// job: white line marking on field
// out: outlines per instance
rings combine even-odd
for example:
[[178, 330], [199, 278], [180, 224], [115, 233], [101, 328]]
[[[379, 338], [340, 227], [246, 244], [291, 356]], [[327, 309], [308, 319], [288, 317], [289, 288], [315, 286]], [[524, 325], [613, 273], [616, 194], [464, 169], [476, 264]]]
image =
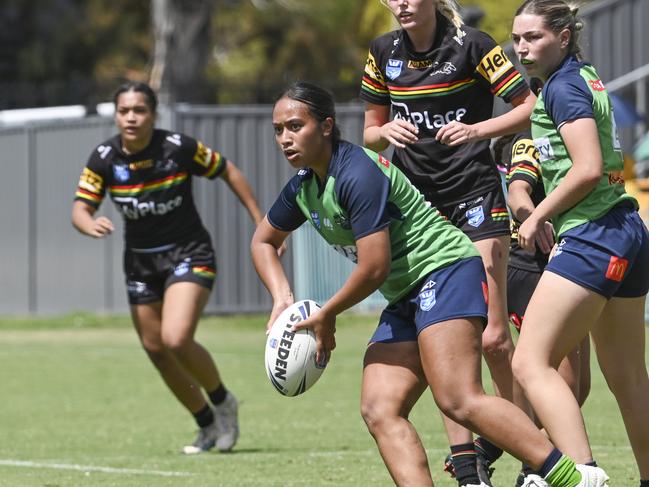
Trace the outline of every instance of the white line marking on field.
[[116, 474], [151, 475], [157, 476], [172, 477], [179, 477], [190, 476], [194, 474], [188, 472], [168, 471], [134, 469], [84, 465], [26, 461], [7, 459], [0, 459], [0, 466], [4, 466], [30, 468], [57, 469], [62, 470], [73, 470], [85, 472], [96, 472]]

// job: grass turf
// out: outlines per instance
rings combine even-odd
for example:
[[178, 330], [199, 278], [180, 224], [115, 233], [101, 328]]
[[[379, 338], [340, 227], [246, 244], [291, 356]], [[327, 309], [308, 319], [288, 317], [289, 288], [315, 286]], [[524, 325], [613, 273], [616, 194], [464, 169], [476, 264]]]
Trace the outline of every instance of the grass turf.
[[[191, 418], [173, 398], [142, 351], [127, 317], [103, 317], [81, 314], [48, 319], [0, 319], [0, 381], [3, 399], [0, 408], [0, 486], [227, 486], [389, 486], [393, 484], [358, 413], [362, 354], [375, 323], [375, 316], [342, 315], [338, 320], [337, 346], [331, 362], [320, 381], [304, 395], [294, 398], [281, 397], [269, 384], [263, 369], [264, 332], [265, 316], [204, 318], [199, 328], [198, 338], [214, 355], [225, 382], [242, 403], [240, 411], [241, 439], [231, 454], [212, 453], [188, 458], [177, 453], [184, 443], [192, 441], [195, 427]], [[634, 462], [617, 408], [595, 364], [592, 389], [584, 411], [596, 458], [619, 487], [639, 484]], [[427, 449], [433, 477], [438, 487], [454, 487], [458, 484], [440, 470], [448, 448], [439, 415], [429, 393], [422, 396], [411, 417]], [[519, 464], [506, 454], [495, 464], [494, 486], [513, 485]]]

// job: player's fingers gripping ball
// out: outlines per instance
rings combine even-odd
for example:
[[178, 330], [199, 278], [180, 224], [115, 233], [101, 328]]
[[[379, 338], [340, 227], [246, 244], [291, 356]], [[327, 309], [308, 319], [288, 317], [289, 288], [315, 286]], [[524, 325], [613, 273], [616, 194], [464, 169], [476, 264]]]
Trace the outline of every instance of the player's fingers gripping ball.
[[265, 352], [265, 360], [266, 372], [271, 383], [277, 391], [286, 396], [296, 396], [308, 390], [320, 377], [327, 363], [321, 364], [316, 363], [316, 337], [311, 329], [303, 329], [295, 332], [291, 331], [294, 325], [306, 319], [320, 308], [319, 304], [311, 300], [302, 300], [291, 305], [280, 314], [273, 324], [267, 337]]

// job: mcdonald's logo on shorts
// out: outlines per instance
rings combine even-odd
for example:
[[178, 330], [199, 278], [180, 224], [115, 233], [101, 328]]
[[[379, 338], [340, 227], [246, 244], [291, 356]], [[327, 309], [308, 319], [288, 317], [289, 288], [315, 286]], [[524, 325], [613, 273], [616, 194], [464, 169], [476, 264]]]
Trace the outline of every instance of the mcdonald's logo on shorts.
[[627, 259], [622, 258], [614, 256], [611, 256], [606, 274], [606, 278], [620, 283], [623, 279], [629, 263]]

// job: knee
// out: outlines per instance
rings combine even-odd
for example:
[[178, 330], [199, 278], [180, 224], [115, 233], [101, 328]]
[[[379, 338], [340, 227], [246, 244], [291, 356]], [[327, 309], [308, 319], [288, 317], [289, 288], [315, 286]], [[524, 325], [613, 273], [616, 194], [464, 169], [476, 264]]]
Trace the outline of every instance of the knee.
[[516, 381], [525, 389], [535, 373], [535, 368], [533, 363], [518, 350], [516, 350], [512, 358], [511, 366], [513, 375]]
[[167, 351], [161, 341], [157, 340], [152, 340], [142, 339], [141, 342], [143, 348], [147, 354], [150, 360], [158, 367], [162, 366], [167, 359]]
[[469, 392], [467, 391], [460, 394], [439, 394], [435, 396], [435, 401], [440, 410], [448, 417], [457, 423], [465, 426], [473, 424], [478, 406], [480, 396], [480, 392]]
[[379, 400], [363, 400], [361, 403], [361, 415], [368, 429], [372, 436], [376, 436], [389, 429], [391, 423], [400, 418], [407, 419], [408, 417], [408, 412], [404, 412], [400, 413]]
[[162, 340], [164, 347], [175, 355], [180, 356], [188, 352], [192, 341], [191, 337], [187, 337], [182, 334], [174, 332], [168, 333], [163, 333]]

